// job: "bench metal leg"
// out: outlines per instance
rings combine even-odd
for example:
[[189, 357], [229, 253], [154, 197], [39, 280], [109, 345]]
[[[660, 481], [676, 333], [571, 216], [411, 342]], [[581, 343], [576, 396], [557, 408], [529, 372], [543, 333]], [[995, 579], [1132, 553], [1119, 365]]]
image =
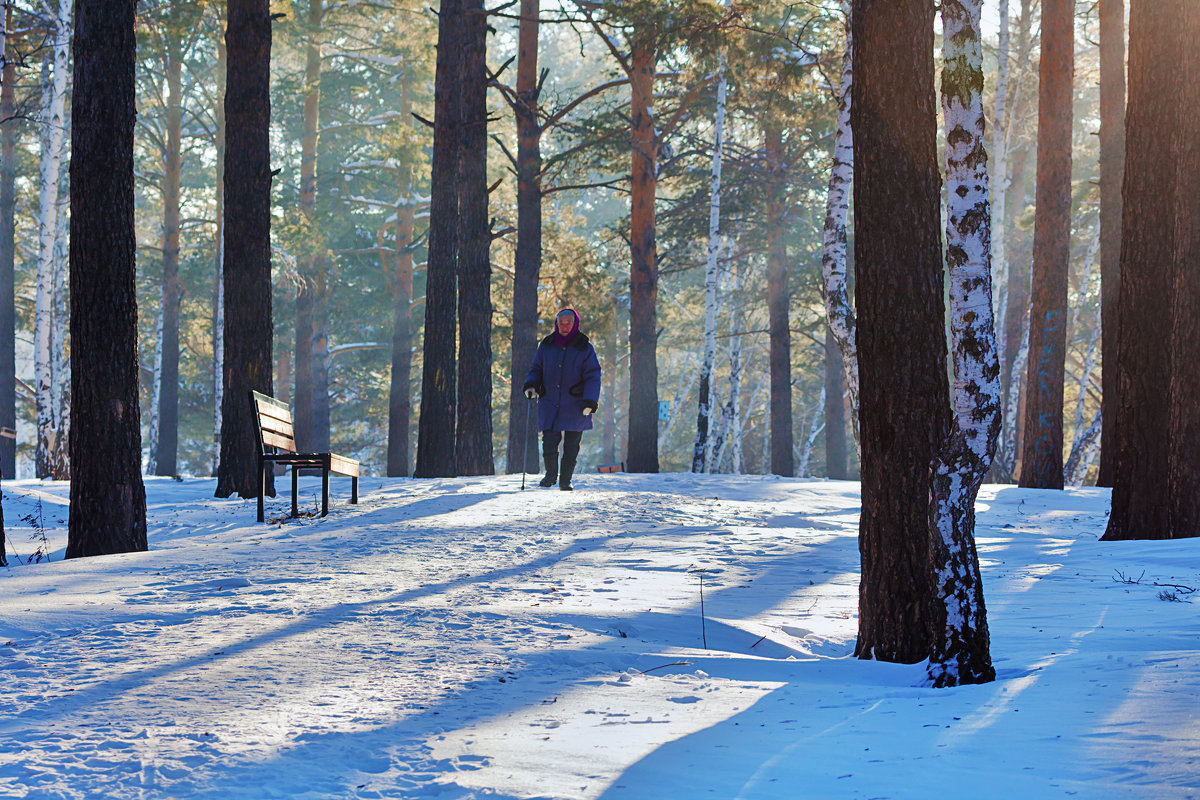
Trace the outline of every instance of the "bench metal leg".
[[292, 518], [298, 517], [298, 469], [294, 464], [291, 468], [292, 509]]
[[352, 476], [352, 491], [351, 504], [358, 504], [358, 482], [359, 480], [357, 476]]
[[322, 511], [321, 516], [326, 516], [328, 513], [328, 500], [329, 478], [329, 468], [322, 468]]
[[265, 472], [266, 466], [266, 462], [260, 459], [259, 464], [259, 489], [257, 501], [257, 521], [261, 523], [265, 521], [264, 504], [265, 500], [266, 477]]

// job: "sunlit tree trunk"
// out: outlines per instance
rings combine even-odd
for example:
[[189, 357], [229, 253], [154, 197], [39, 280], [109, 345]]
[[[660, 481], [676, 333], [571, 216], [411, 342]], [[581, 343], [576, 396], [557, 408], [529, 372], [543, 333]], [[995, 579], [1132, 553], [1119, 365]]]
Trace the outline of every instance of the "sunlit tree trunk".
[[74, 44], [74, 106], [76, 118], [88, 122], [72, 128], [70, 179], [72, 219], [70, 234], [72, 365], [72, 433], [70, 444], [72, 474], [66, 556], [70, 558], [147, 549], [146, 504], [141, 472], [141, 444], [138, 390], [137, 315], [135, 283], [134, 176], [135, 68], [135, 0], [78, 0]]
[[940, 224], [940, 184], [936, 138], [936, 105], [933, 66], [934, 5], [923, 0], [861, 0], [855, 7], [853, 30], [855, 53], [852, 122], [854, 134], [854, 195], [857, 334], [860, 377], [860, 415], [862, 498], [859, 541], [861, 567], [857, 657], [911, 664], [930, 656], [930, 614], [933, 592], [930, 559], [930, 467], [949, 429]]
[[930, 503], [931, 531], [930, 546], [935, 596], [932, 612], [932, 643], [928, 672], [934, 687], [986, 682], [994, 679], [983, 590], [975, 541], [975, 499], [993, 458], [1000, 425], [999, 367], [991, 291], [990, 216], [982, 98], [983, 61], [980, 19], [982, 0], [942, 0], [943, 50], [942, 98], [946, 130], [947, 264], [954, 377], [950, 433], [932, 464]]
[[656, 347], [657, 333], [657, 266], [655, 204], [657, 185], [656, 166], [658, 147], [654, 116], [654, 85], [657, 54], [650, 40], [634, 35], [630, 57], [631, 104], [631, 191], [630, 342], [629, 449], [626, 468], [632, 472], [658, 473], [658, 372]]
[[1037, 187], [1031, 298], [1029, 357], [1020, 486], [1030, 488], [1062, 489], [1063, 475], [1063, 397], [1067, 315], [1067, 280], [1070, 252], [1072, 86], [1074, 55], [1074, 0], [1045, 0], [1042, 9], [1042, 42], [1039, 79]]
[[[537, 424], [529, 424], [529, 400], [524, 396], [523, 382], [537, 347], [537, 288], [542, 256], [542, 161], [540, 149], [541, 124], [537, 117], [539, 101], [538, 66], [539, 0], [522, 0], [518, 35], [517, 92], [515, 111], [517, 134], [517, 236], [513, 283], [509, 418], [506, 466], [507, 472], [538, 471], [538, 450]], [[615, 373], [606, 370], [604, 374], [612, 381]], [[610, 401], [607, 413], [611, 413], [613, 405]]]

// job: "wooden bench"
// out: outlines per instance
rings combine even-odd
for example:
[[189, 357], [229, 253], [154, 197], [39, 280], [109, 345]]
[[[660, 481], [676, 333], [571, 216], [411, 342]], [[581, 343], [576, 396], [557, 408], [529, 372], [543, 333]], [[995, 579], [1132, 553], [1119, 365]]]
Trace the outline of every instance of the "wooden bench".
[[298, 469], [320, 469], [322, 476], [322, 517], [328, 514], [329, 473], [351, 477], [352, 481], [351, 504], [358, 504], [358, 482], [360, 471], [360, 461], [331, 453], [298, 453], [295, 445], [292, 412], [287, 404], [251, 389], [251, 399], [256, 415], [259, 444], [259, 470], [258, 521], [263, 523], [267, 468], [279, 464], [291, 465], [292, 503], [292, 517], [298, 516]]

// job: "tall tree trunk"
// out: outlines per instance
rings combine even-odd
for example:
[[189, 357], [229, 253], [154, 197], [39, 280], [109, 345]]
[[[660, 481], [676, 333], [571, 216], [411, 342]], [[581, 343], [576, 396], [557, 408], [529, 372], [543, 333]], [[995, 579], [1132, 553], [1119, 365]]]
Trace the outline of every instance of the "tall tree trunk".
[[69, 53], [72, 6], [70, 0], [64, 0], [60, 2], [54, 55], [56, 76], [61, 75], [62, 116], [64, 127], [63, 135], [59, 137], [59, 186], [56, 194], [58, 209], [55, 218], [53, 255], [52, 312], [52, 349], [53, 353], [51, 403], [55, 439], [49, 455], [51, 475], [55, 480], [70, 480], [69, 440], [70, 424], [70, 336], [69, 251], [69, 171], [62, 166], [68, 159], [68, 145], [66, 131], [70, 127], [69, 114], [66, 101], [69, 78]]
[[[221, 450], [216, 497], [226, 497], [235, 492], [243, 498], [259, 497], [259, 483], [255, 418], [249, 398], [251, 389], [272, 395], [272, 318], [270, 232], [270, 200], [271, 176], [269, 142], [271, 25], [267, 0], [228, 0], [227, 51], [225, 192], [225, 314]], [[273, 479], [268, 474], [266, 494], [274, 495]]]
[[214, 112], [216, 157], [214, 263], [215, 271], [215, 281], [212, 323], [213, 357], [212, 371], [214, 404], [213, 409], [213, 441], [211, 473], [214, 477], [218, 474], [221, 449], [221, 415], [224, 392], [223, 374], [225, 297], [223, 276], [225, 259], [224, 228], [225, 197], [224, 192], [225, 139], [226, 135], [225, 101], [227, 60], [224, 33], [224, 15], [218, 12], [217, 58], [217, 92]]
[[659, 471], [658, 442], [657, 295], [658, 272], [657, 267], [655, 201], [657, 186], [656, 166], [658, 150], [653, 98], [657, 53], [651, 41], [636, 34], [631, 44], [630, 73], [632, 103], [631, 118], [631, 193], [630, 340], [629, 449], [626, 468], [632, 472], [655, 473]]
[[[16, 430], [15, 328], [16, 324], [14, 294], [15, 244], [15, 192], [17, 129], [19, 121], [14, 117], [15, 103], [15, 52], [7, 36], [0, 50], [4, 55], [3, 73], [0, 77], [0, 426]], [[15, 478], [15, 439], [0, 436], [0, 478]], [[5, 3], [4, 31], [12, 29], [12, 3]]]
[[72, 416], [70, 505], [66, 554], [67, 558], [147, 550], [146, 505], [142, 479], [138, 374], [134, 212], [135, 32], [136, 0], [78, 0], [74, 44], [74, 105], [77, 117], [89, 123], [73, 127], [70, 172], [72, 222], [70, 234], [72, 365]]
[[1063, 395], [1066, 339], [1068, 270], [1070, 255], [1072, 85], [1074, 56], [1074, 0], [1045, 0], [1042, 11], [1042, 41], [1039, 82], [1037, 181], [1028, 375], [1020, 486], [1030, 488], [1061, 489], [1063, 485]]
[[295, 438], [299, 450], [313, 452], [321, 450], [317, 441], [321, 438], [315, 416], [317, 386], [314, 374], [316, 327], [316, 309], [320, 296], [318, 270], [320, 266], [316, 240], [317, 151], [319, 144], [319, 110], [321, 83], [321, 45], [318, 39], [322, 27], [323, 0], [310, 0], [309, 5], [302, 120], [303, 126], [301, 146], [299, 210], [310, 241], [300, 264], [300, 280], [296, 295], [296, 305], [293, 404]]
[[41, 78], [41, 146], [39, 173], [39, 240], [35, 306], [34, 361], [37, 429], [35, 459], [35, 473], [38, 478], [52, 477], [52, 454], [57, 434], [54, 415], [54, 321], [55, 247], [58, 225], [60, 175], [63, 139], [65, 132], [65, 74], [54, 75], [54, 54], [50, 51], [43, 60]]
[[1200, 10], [1195, 3], [1179, 3], [1179, 38], [1183, 45], [1177, 74], [1184, 77], [1179, 82], [1179, 107], [1188, 111], [1179, 114], [1178, 125], [1174, 130], [1176, 171], [1173, 290], [1171, 294], [1172, 327], [1169, 340], [1173, 367], [1170, 378], [1169, 433], [1164, 437], [1169, 444], [1167, 497], [1170, 501], [1170, 538], [1200, 537], [1200, 416], [1196, 412], [1196, 402], [1200, 394], [1200, 374], [1195, 367], [1200, 355], [1200, 197], [1194, 189], [1200, 172], [1200, 120], [1195, 113], [1200, 97], [1196, 76], [1200, 74], [1200, 62], [1195, 45], [1200, 32]]
[[166, 120], [167, 136], [162, 189], [163, 208], [161, 314], [161, 371], [156, 367], [156, 376], [159, 388], [156, 475], [174, 475], [177, 471], [179, 369], [179, 332], [182, 289], [179, 273], [180, 235], [180, 192], [182, 165], [181, 143], [182, 129], [182, 46], [175, 35], [169, 35], [165, 58], [166, 81], [168, 90]]
[[712, 378], [716, 359], [716, 334], [719, 299], [718, 289], [719, 279], [718, 255], [721, 243], [720, 228], [720, 205], [721, 179], [727, 87], [726, 62], [722, 53], [717, 89], [717, 106], [714, 127], [714, 146], [710, 178], [709, 225], [704, 285], [705, 289], [705, 304], [703, 354], [699, 378], [697, 432], [693, 450], [692, 471], [703, 473], [712, 457], [713, 449], [710, 433], [713, 423], [715, 392]]
[[463, 12], [461, 0], [443, 0], [440, 6], [435, 85], [434, 138], [431, 169], [430, 221], [428, 243], [422, 388], [418, 428], [418, 442], [414, 478], [455, 476], [456, 371], [457, 241], [459, 140], [460, 114], [457, 93], [461, 73]]
[[492, 432], [491, 332], [493, 311], [490, 293], [490, 230], [488, 213], [487, 160], [487, 109], [486, 94], [488, 75], [485, 61], [487, 26], [483, 0], [463, 0], [463, 40], [459, 92], [461, 108], [458, 236], [459, 314], [458, 401], [455, 451], [458, 475], [494, 475]]
[[827, 327], [825, 339], [824, 379], [825, 411], [826, 474], [830, 479], [847, 480], [848, 474], [845, 408], [843, 386], [843, 370], [841, 353], [834, 335]]
[[[837, 124], [827, 198], [823, 234], [821, 286], [830, 330], [840, 352], [839, 362], [845, 373], [845, 384], [849, 394], [851, 418], [856, 432], [859, 404], [859, 377], [854, 310], [849, 296], [847, 254], [847, 217], [853, 172], [853, 135], [850, 122], [853, 79], [853, 57], [852, 8], [849, 0], [842, 0], [842, 11], [845, 16], [846, 38], [840, 85], [837, 96], [838, 108]], [[840, 389], [837, 402], [842, 403]], [[855, 444], [858, 449], [858, 435]], [[827, 403], [831, 402], [827, 393]]]
[[767, 205], [767, 256], [770, 357], [769, 361], [770, 385], [771, 472], [783, 476], [794, 476], [794, 471], [789, 314], [790, 299], [787, 283], [787, 257], [783, 229], [785, 213], [784, 195], [786, 178], [782, 160], [782, 129], [775, 121], [768, 121], [765, 126], [766, 158], [771, 195]]
[[[409, 448], [411, 412], [411, 393], [410, 384], [413, 338], [412, 321], [414, 208], [412, 199], [413, 185], [411, 169], [402, 168], [399, 183], [401, 201], [397, 206], [395, 273], [392, 280], [393, 300], [393, 338], [392, 361], [389, 390], [388, 452], [387, 473], [388, 477], [407, 477], [410, 473]], [[407, 101], [407, 86], [402, 94]]]
[[940, 226], [940, 200], [933, 65], [933, 4], [920, 0], [861, 0], [854, 13], [855, 69], [851, 120], [854, 136], [856, 310], [858, 314], [862, 480], [860, 616], [856, 656], [911, 664], [928, 658], [930, 651], [930, 610], [932, 595], [930, 555], [930, 466], [949, 429]]
[[1129, 20], [1129, 92], [1126, 119], [1127, 146], [1123, 190], [1122, 235], [1116, 367], [1118, 387], [1115, 419], [1104, 420], [1115, 427], [1112, 508], [1104, 540], [1169, 538], [1171, 533], [1169, 467], [1170, 406], [1172, 381], [1169, 346], [1163, 344], [1171, 328], [1172, 265], [1175, 258], [1176, 196], [1172, 188], [1177, 178], [1173, 136], [1163, 134], [1177, 130], [1182, 118], [1179, 91], [1184, 81], [1178, 80], [1183, 43], [1180, 37], [1180, 3], [1131, 0]]
[[509, 418], [506, 465], [507, 472], [538, 471], [536, 425], [527, 424], [529, 400], [523, 395], [523, 381], [537, 347], [537, 287], [542, 256], [542, 204], [540, 136], [542, 132], [537, 116], [539, 100], [538, 69], [538, 45], [540, 0], [522, 0], [520, 8], [519, 43], [515, 113], [517, 130], [517, 236], [513, 283]]
[[1099, 0], [1100, 78], [1100, 191], [1101, 324], [1103, 343], [1101, 412], [1104, 421], [1100, 435], [1100, 464], [1097, 485], [1112, 488], [1116, 449], [1115, 426], [1119, 404], [1119, 384], [1117, 379], [1119, 358], [1118, 315], [1121, 271], [1120, 265], [1122, 220], [1121, 195], [1125, 165], [1125, 0]]
[[942, 101], [946, 123], [947, 263], [954, 376], [951, 430], [931, 466], [930, 514], [932, 531], [930, 548], [936, 597], [932, 612], [932, 644], [928, 672], [933, 687], [988, 682], [994, 679], [984, 597], [974, 537], [975, 499], [994, 455], [1000, 424], [999, 368], [991, 291], [989, 181], [984, 143], [983, 60], [980, 20], [982, 0], [944, 0], [942, 5], [943, 35]]
[[[1010, 113], [1008, 98], [1010, 79], [1010, 21], [1008, 0], [1000, 0], [997, 4], [999, 18], [995, 99], [992, 120], [991, 180], [989, 186], [991, 217], [992, 280], [994, 307], [994, 319], [1001, 322], [1005, 319], [1008, 272], [1008, 259], [1006, 231], [1008, 184], [1008, 117]], [[1007, 359], [1006, 338], [997, 330], [996, 342], [998, 362], [1002, 366]]]

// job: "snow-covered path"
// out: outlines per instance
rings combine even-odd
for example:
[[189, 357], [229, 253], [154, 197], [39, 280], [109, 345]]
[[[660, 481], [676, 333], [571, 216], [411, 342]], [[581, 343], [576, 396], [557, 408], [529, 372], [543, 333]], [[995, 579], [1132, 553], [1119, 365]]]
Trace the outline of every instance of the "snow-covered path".
[[[431, 481], [365, 479], [362, 504], [350, 507], [336, 482], [330, 516], [256, 525], [252, 503], [212, 499], [213, 481], [149, 479], [151, 552], [63, 562], [67, 486], [33, 481], [5, 483], [5, 520], [18, 554], [28, 556], [38, 508], [54, 560], [0, 571], [0, 796], [60, 798], [465, 797], [641, 798], [926, 797], [945, 790], [968, 796], [1200, 798], [1200, 635], [1194, 594], [1163, 601], [1153, 582], [1200, 586], [1200, 542], [1101, 544], [1108, 494], [1100, 490], [1047, 492], [985, 486], [979, 507], [979, 538], [998, 680], [987, 686], [938, 691], [920, 687], [922, 667], [861, 662], [851, 657], [857, 615], [857, 484], [743, 476], [583, 476], [575, 493], [519, 488], [519, 476]], [[1116, 570], [1141, 584], [1114, 582]]]

